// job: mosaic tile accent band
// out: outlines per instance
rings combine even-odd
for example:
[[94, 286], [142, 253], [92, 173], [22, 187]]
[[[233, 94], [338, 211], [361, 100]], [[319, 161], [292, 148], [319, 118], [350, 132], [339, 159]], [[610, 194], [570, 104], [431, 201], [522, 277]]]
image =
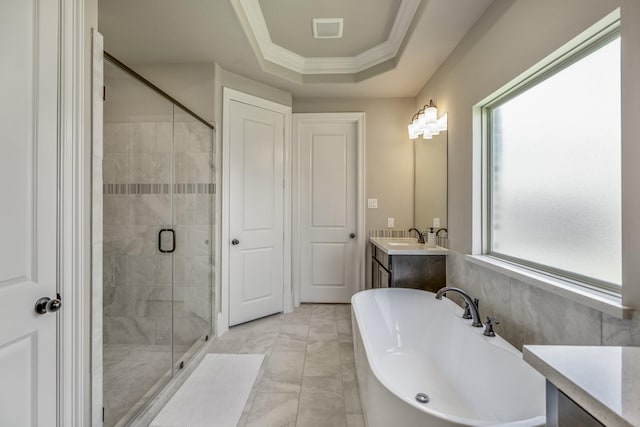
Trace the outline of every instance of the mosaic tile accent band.
[[[379, 230], [369, 230], [369, 237], [388, 238], [413, 238], [417, 237], [415, 233], [407, 230], [399, 230], [381, 229]], [[445, 248], [449, 248], [449, 240], [445, 232], [443, 236], [438, 236], [436, 241], [436, 245]]]
[[[170, 184], [103, 184], [103, 194], [106, 195], [147, 194], [170, 194]], [[173, 194], [215, 194], [216, 189], [214, 183], [186, 183], [178, 184], [173, 184]]]
[[378, 230], [369, 230], [369, 237], [392, 238], [404, 238], [417, 237], [414, 233], [407, 230], [383, 229]]

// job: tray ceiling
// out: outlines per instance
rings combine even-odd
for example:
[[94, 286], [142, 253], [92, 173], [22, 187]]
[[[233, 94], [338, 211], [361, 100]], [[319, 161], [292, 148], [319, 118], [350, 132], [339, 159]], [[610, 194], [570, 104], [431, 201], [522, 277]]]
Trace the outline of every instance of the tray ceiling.
[[[104, 36], [106, 50], [136, 70], [144, 66], [160, 66], [168, 79], [178, 79], [180, 75], [172, 76], [173, 65], [190, 64], [195, 66], [217, 63], [227, 70], [280, 89], [291, 92], [295, 97], [413, 97], [450, 54], [490, 4], [492, 0], [422, 0], [398, 53], [391, 59], [357, 74], [301, 74], [268, 61], [256, 53], [253, 41], [246, 34], [231, 0], [99, 0], [99, 30]], [[324, 4], [332, 0], [296, 0], [302, 3]], [[482, 32], [476, 32], [466, 45], [482, 38]], [[197, 73], [189, 77], [196, 81], [204, 77]], [[325, 14], [337, 18], [331, 10]], [[381, 39], [372, 39], [371, 44], [376, 44]], [[345, 4], [357, 0], [342, 0]], [[277, 2], [282, 0], [264, 0]]]
[[[420, 0], [378, 0], [374, 9], [368, 0], [304, 2], [292, 0], [231, 0], [243, 28], [253, 47], [255, 54], [261, 59], [302, 75], [316, 75], [315, 81], [324, 80], [317, 75], [333, 75], [338, 74], [355, 75], [395, 58], [399, 51], [420, 4]], [[333, 18], [344, 18], [345, 26], [343, 38], [330, 40], [314, 40], [311, 31], [311, 19], [320, 17]], [[389, 67], [381, 67], [380, 72], [387, 71]], [[264, 71], [269, 71], [268, 67], [263, 65]]]

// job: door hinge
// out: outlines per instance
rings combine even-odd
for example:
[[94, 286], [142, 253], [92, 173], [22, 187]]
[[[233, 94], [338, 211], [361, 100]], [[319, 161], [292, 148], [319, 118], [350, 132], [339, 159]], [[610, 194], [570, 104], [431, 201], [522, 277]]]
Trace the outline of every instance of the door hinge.
[[103, 102], [106, 101], [106, 86], [103, 86], [103, 92], [102, 96]]
[[102, 411], [102, 420], [104, 424], [105, 418], [105, 409], [103, 406]]

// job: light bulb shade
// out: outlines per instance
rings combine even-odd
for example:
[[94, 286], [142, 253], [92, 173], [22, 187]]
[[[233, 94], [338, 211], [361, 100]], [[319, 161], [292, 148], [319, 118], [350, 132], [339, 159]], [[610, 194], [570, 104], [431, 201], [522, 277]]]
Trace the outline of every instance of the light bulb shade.
[[408, 134], [410, 139], [414, 139], [418, 138], [419, 135], [417, 129], [418, 131], [418, 127], [414, 124], [412, 123], [408, 125]]
[[448, 126], [448, 117], [446, 112], [445, 114], [443, 114], [437, 122], [439, 132], [440, 131], [446, 131]]
[[425, 112], [426, 124], [436, 123], [437, 121], [437, 108], [433, 106], [431, 106], [426, 108]]
[[425, 132], [427, 132], [432, 135], [438, 135], [440, 132], [437, 122], [435, 123], [427, 124]]
[[420, 113], [418, 117], [418, 123], [421, 128], [427, 124], [427, 118], [425, 112], [421, 113]]

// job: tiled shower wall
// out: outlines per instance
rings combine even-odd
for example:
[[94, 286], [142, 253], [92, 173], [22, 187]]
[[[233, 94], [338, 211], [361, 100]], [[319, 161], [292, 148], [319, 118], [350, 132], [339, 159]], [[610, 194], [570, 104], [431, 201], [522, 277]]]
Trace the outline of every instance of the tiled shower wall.
[[490, 316], [498, 318], [501, 323], [495, 327], [495, 331], [520, 350], [524, 344], [555, 345], [640, 345], [640, 316], [635, 312], [633, 318], [628, 320], [621, 320], [514, 279], [467, 261], [464, 254], [450, 250], [447, 259], [447, 284], [465, 289], [473, 296], [480, 299], [480, 311], [483, 317]]
[[[171, 344], [171, 324], [173, 316], [174, 344], [190, 345], [212, 328], [213, 281], [213, 220], [215, 184], [214, 157], [211, 130], [197, 121], [173, 122], [169, 120], [104, 124], [104, 344], [141, 344], [164, 345]], [[173, 255], [160, 253], [158, 249], [158, 233], [162, 227], [176, 229], [176, 250]]]

